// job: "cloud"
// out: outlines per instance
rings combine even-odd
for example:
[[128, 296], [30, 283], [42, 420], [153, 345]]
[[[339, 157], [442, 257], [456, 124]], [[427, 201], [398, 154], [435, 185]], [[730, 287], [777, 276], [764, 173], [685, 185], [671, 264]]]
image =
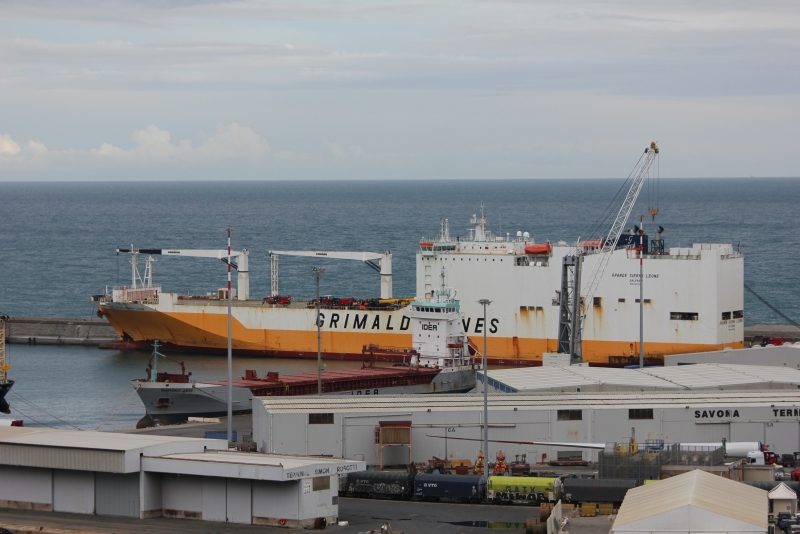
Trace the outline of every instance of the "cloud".
[[368, 152], [359, 145], [351, 145], [344, 149], [339, 143], [327, 143], [328, 149], [330, 154], [337, 158], [368, 159], [382, 159], [396, 157], [396, 154], [389, 153], [379, 154], [373, 154]]
[[13, 156], [19, 154], [21, 151], [19, 144], [14, 141], [9, 135], [5, 134], [0, 135], [0, 156]]
[[139, 165], [154, 165], [174, 162], [190, 164], [211, 163], [234, 159], [244, 159], [255, 161], [271, 157], [284, 159], [295, 158], [306, 158], [309, 154], [299, 154], [286, 150], [273, 152], [268, 142], [250, 128], [233, 123], [226, 125], [219, 125], [215, 134], [205, 139], [195, 146], [188, 140], [173, 142], [171, 133], [154, 125], [133, 132], [131, 136], [133, 147], [124, 148], [108, 143], [102, 143], [99, 148], [84, 150], [71, 149], [56, 151], [49, 150], [42, 142], [30, 141], [22, 146], [6, 134], [0, 135], [0, 163], [12, 164], [17, 167], [34, 166], [56, 161], [78, 163], [131, 163]]

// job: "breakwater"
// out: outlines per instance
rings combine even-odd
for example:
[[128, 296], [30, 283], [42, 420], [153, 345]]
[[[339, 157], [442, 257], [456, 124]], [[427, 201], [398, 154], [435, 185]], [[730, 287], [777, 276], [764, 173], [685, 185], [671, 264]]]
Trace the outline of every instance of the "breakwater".
[[13, 344], [48, 345], [79, 345], [96, 346], [102, 343], [115, 342], [120, 339], [111, 325], [104, 319], [49, 318], [37, 317], [9, 317], [6, 321], [6, 342]]

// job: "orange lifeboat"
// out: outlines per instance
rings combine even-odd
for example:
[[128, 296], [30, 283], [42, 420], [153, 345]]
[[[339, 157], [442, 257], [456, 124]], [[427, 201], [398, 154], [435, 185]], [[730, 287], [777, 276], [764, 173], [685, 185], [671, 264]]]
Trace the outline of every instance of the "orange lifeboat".
[[524, 248], [524, 253], [531, 255], [546, 255], [552, 253], [552, 248], [549, 242], [542, 244], [535, 244], [529, 245]]
[[581, 244], [583, 247], [590, 248], [600, 248], [602, 245], [603, 240], [601, 239], [596, 239], [598, 240], [582, 241], [581, 240]]

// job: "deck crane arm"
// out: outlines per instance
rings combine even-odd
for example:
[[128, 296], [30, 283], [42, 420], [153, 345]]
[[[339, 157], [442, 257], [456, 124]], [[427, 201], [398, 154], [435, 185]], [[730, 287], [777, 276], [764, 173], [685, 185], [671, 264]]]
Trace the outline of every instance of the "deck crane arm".
[[[652, 142], [632, 174], [633, 178], [630, 186], [601, 249], [598, 253], [599, 257], [595, 263], [586, 284], [581, 292], [584, 296], [584, 303], [591, 303], [604, 272], [616, 247], [651, 166], [659, 151], [657, 144]], [[584, 304], [581, 314], [581, 329], [586, 315], [586, 304]]]
[[[170, 256], [197, 257], [217, 259], [221, 260], [227, 264], [228, 260], [228, 253], [227, 249], [214, 250], [212, 249], [135, 249], [132, 245], [130, 249], [118, 248], [117, 252], [129, 253], [133, 255], [135, 260], [136, 255], [140, 254]], [[231, 267], [237, 270], [237, 300], [247, 300], [249, 297], [249, 267], [248, 263], [249, 253], [248, 249], [245, 248], [240, 251], [231, 251], [230, 256], [237, 259], [236, 263], [232, 263]], [[134, 262], [134, 280], [136, 279], [135, 268], [135, 261]]]
[[[278, 284], [277, 257], [281, 255], [292, 256], [325, 258], [362, 261], [381, 274], [381, 299], [392, 299], [392, 255], [390, 251], [384, 253], [362, 252], [332, 251], [310, 251], [270, 250], [269, 252], [272, 259], [272, 293], [275, 297], [278, 293]], [[376, 259], [378, 263], [374, 263]]]

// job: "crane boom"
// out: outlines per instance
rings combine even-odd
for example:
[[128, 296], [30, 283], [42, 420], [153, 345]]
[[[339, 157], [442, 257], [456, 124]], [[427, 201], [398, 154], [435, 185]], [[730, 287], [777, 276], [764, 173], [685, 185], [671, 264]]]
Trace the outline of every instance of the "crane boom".
[[594, 265], [588, 280], [588, 285], [583, 289], [584, 301], [581, 317], [581, 330], [586, 316], [586, 309], [587, 303], [591, 304], [595, 293], [612, 254], [615, 249], [646, 178], [650, 168], [659, 151], [657, 144], [653, 142], [645, 149], [645, 153], [638, 166], [633, 173], [633, 179], [625, 197], [602, 247], [598, 253], [598, 258]]
[[[228, 262], [228, 249], [136, 249], [131, 244], [131, 248], [117, 248], [117, 253], [127, 253], [132, 255], [133, 275], [133, 287], [135, 290], [137, 275], [136, 259], [139, 254], [170, 256], [197, 257], [218, 259], [226, 263]], [[249, 267], [248, 263], [249, 253], [248, 249], [245, 248], [240, 251], [231, 251], [230, 256], [237, 258], [237, 263], [230, 265], [237, 270], [237, 300], [245, 300], [249, 299]], [[149, 266], [146, 272], [151, 272]], [[148, 278], [149, 274], [145, 274], [145, 278]], [[151, 257], [149, 263], [154, 261]]]
[[[272, 271], [271, 276], [272, 280], [271, 287], [273, 296], [278, 296], [278, 284], [277, 257], [281, 255], [289, 256], [312, 257], [331, 259], [337, 259], [361, 261], [380, 273], [381, 279], [381, 299], [392, 299], [392, 255], [389, 250], [385, 253], [363, 252], [333, 251], [316, 251], [270, 250], [269, 252], [272, 259], [271, 266]], [[378, 264], [375, 264], [373, 260], [378, 260]]]

